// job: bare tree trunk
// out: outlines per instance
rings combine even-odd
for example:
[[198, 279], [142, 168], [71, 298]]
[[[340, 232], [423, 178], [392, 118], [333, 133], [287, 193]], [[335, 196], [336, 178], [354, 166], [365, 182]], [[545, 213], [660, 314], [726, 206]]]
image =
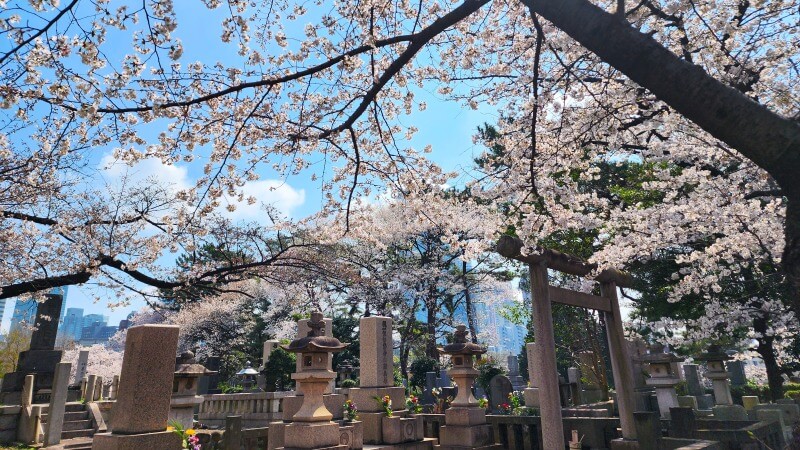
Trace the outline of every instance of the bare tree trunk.
[[472, 303], [468, 280], [467, 279], [467, 263], [462, 261], [462, 278], [464, 286], [465, 305], [469, 332], [473, 343], [478, 343], [477, 336], [477, 331], [474, 307]]
[[759, 317], [753, 320], [753, 330], [762, 336], [758, 339], [758, 346], [756, 350], [761, 357], [765, 365], [770, 393], [770, 400], [774, 402], [783, 397], [783, 377], [775, 355], [774, 342], [774, 336], [767, 335], [767, 321], [766, 317]]
[[429, 301], [426, 308], [427, 312], [426, 335], [426, 355], [431, 358], [438, 360], [439, 355], [436, 346], [436, 318], [435, 301], [432, 306]]
[[[522, 0], [532, 13], [540, 15], [635, 82], [649, 90], [661, 100], [716, 138], [726, 143], [769, 173], [782, 188], [789, 201], [785, 228], [786, 240], [783, 258], [783, 269], [796, 289], [800, 288], [800, 176], [800, 124], [769, 110], [738, 91], [715, 79], [700, 67], [678, 57], [649, 36], [634, 28], [622, 18], [608, 13], [586, 0]], [[796, 294], [792, 300], [795, 309], [800, 310], [800, 300]]]

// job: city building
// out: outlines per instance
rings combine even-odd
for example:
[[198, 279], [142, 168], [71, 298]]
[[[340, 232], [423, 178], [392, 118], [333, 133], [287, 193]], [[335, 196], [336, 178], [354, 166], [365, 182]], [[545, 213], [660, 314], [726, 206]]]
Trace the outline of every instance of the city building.
[[[27, 330], [34, 325], [38, 303], [35, 299], [17, 299], [15, 305], [11, 321], [10, 331], [21, 330]], [[64, 316], [68, 290], [68, 286], [54, 288], [48, 293], [52, 295], [61, 295], [63, 298], [60, 314], [57, 319], [61, 325]]]
[[84, 310], [81, 308], [67, 308], [65, 316], [59, 331], [59, 335], [64, 339], [68, 339], [74, 341], [78, 341], [82, 335], [84, 314]]

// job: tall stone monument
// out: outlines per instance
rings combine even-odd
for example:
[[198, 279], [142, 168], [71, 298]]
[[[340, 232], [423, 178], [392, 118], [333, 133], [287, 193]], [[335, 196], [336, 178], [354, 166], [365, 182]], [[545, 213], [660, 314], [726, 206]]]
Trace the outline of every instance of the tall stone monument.
[[18, 404], [26, 375], [34, 375], [34, 399], [49, 402], [49, 393], [52, 388], [56, 366], [61, 360], [64, 351], [55, 349], [56, 339], [61, 308], [63, 301], [63, 296], [54, 294], [47, 294], [43, 302], [38, 303], [31, 342], [29, 350], [20, 352], [16, 371], [5, 375], [2, 384], [2, 402], [6, 404]]
[[520, 374], [519, 361], [518, 356], [514, 355], [510, 355], [507, 357], [508, 373], [508, 378], [512, 385], [515, 391], [522, 391], [526, 386], [523, 378]]
[[477, 402], [472, 393], [472, 387], [479, 373], [474, 367], [475, 357], [486, 353], [486, 349], [467, 340], [466, 326], [459, 324], [454, 334], [454, 342], [439, 349], [440, 354], [450, 355], [453, 366], [450, 375], [459, 387], [457, 395], [450, 407], [445, 412], [445, 425], [440, 427], [440, 449], [447, 450], [485, 448], [498, 449], [503, 447], [493, 443], [491, 427], [486, 420], [486, 410], [479, 407]]
[[307, 324], [309, 331], [307, 336], [295, 340], [283, 348], [287, 351], [297, 354], [300, 370], [292, 376], [304, 394], [300, 408], [292, 417], [293, 422], [284, 428], [284, 445], [286, 449], [328, 449], [345, 450], [349, 447], [340, 444], [339, 425], [331, 421], [333, 416], [324, 403], [323, 396], [327, 386], [337, 375], [329, 369], [331, 354], [342, 351], [347, 345], [342, 343], [332, 336], [326, 337], [323, 330], [326, 326], [321, 312], [314, 312]]
[[539, 359], [535, 356], [537, 349], [537, 343], [526, 343], [527, 362], [528, 366], [529, 382], [530, 387], [526, 388], [523, 393], [525, 401], [525, 405], [529, 407], [539, 407], [539, 391], [538, 372], [539, 368], [536, 367], [535, 362]]
[[181, 444], [179, 437], [171, 431], [166, 431], [170, 408], [170, 403], [173, 386], [179, 327], [167, 325], [142, 325], [128, 328], [121, 374], [121, 383], [116, 403], [112, 409], [111, 432], [95, 434], [91, 449], [98, 450], [179, 449]]
[[696, 364], [683, 364], [684, 377], [687, 384], [688, 394], [696, 398], [698, 409], [704, 410], [710, 410], [713, 406], [714, 402], [712, 397], [710, 394], [706, 394], [705, 389], [700, 379], [699, 366]]
[[361, 318], [359, 323], [360, 345], [360, 384], [358, 388], [351, 388], [348, 393], [349, 397], [360, 411], [359, 416], [364, 425], [364, 444], [377, 444], [384, 443], [383, 432], [383, 419], [385, 415], [382, 408], [375, 399], [389, 396], [395, 415], [400, 416], [405, 413], [405, 390], [402, 386], [394, 387], [394, 375], [392, 329], [392, 319], [388, 317], [373, 316]]

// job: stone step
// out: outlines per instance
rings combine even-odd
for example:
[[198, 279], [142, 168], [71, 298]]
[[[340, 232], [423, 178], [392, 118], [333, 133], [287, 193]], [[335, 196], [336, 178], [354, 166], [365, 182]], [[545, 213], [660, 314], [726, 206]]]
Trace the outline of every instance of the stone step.
[[62, 431], [67, 431], [82, 430], [93, 429], [91, 422], [91, 420], [64, 421]]
[[78, 438], [63, 440], [61, 441], [60, 445], [63, 449], [68, 450], [91, 450], [92, 444], [92, 438], [88, 437], [84, 437], [82, 438]]
[[87, 411], [76, 411], [74, 412], [66, 412], [64, 416], [64, 420], [67, 421], [84, 420], [89, 418], [89, 412]]
[[66, 403], [65, 407], [65, 411], [68, 412], [73, 412], [86, 411], [86, 405], [82, 403], [78, 402], [69, 402], [71, 403]]
[[94, 429], [80, 429], [78, 430], [72, 430], [68, 431], [66, 430], [62, 431], [62, 440], [77, 438], [82, 437], [92, 437], [94, 434]]

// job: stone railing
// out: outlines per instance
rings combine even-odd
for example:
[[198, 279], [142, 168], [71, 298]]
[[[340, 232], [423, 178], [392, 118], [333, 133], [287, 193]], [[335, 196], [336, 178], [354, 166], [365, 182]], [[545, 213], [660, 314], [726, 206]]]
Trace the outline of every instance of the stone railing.
[[226, 417], [234, 415], [242, 417], [244, 428], [253, 428], [262, 426], [272, 421], [282, 420], [283, 407], [282, 402], [284, 398], [294, 395], [293, 391], [286, 392], [268, 392], [225, 394], [215, 394], [203, 396], [204, 400], [199, 409], [198, 422], [213, 428], [224, 428]]

